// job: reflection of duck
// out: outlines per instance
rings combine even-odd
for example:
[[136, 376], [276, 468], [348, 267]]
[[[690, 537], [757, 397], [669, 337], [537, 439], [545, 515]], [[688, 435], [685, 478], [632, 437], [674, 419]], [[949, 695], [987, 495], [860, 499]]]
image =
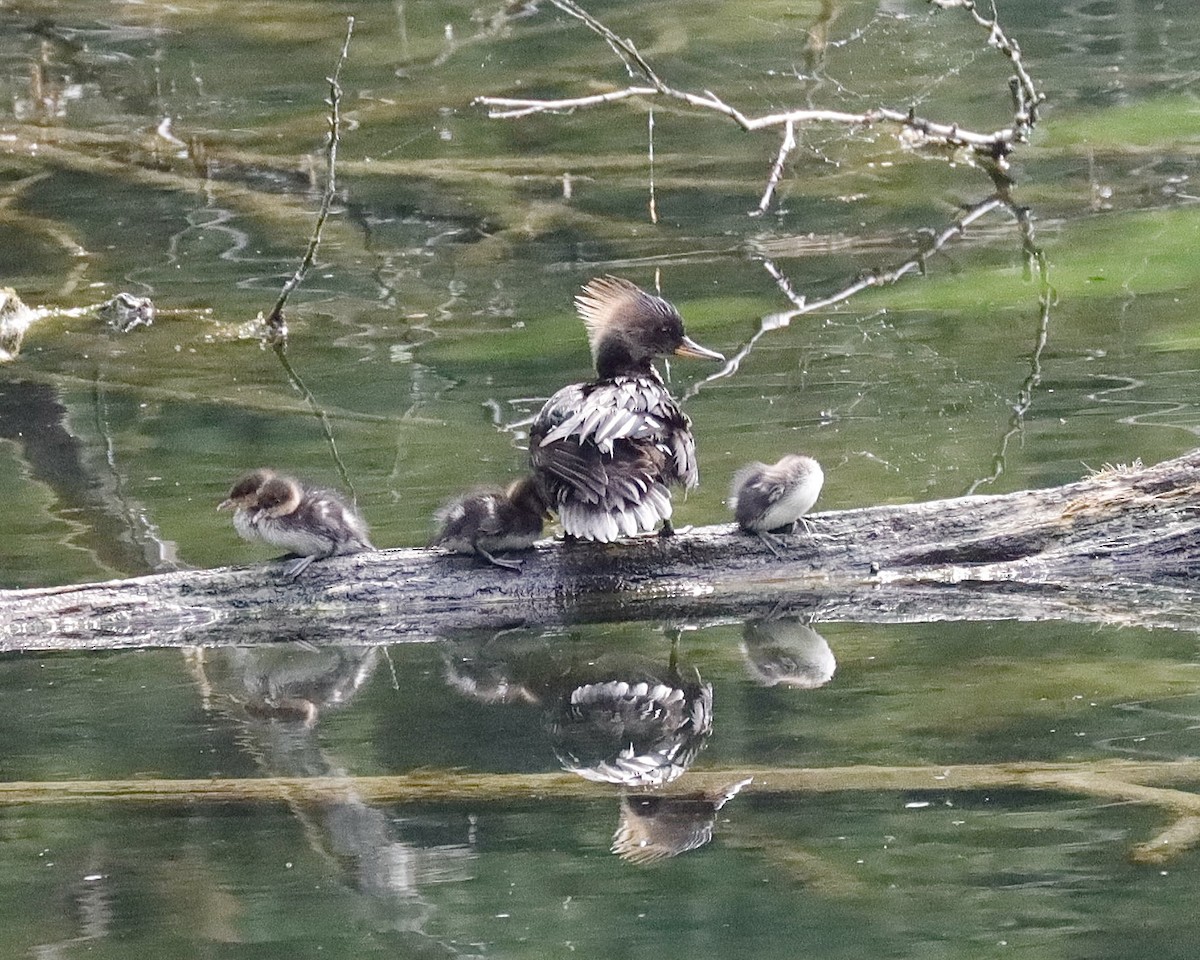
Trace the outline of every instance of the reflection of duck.
[[672, 796], [642, 795], [622, 796], [619, 823], [612, 842], [611, 851], [630, 863], [644, 864], [674, 856], [702, 846], [711, 841], [716, 813], [745, 786], [752, 782], [752, 778], [746, 778], [714, 791]]
[[575, 650], [565, 656], [562, 644], [547, 646], [539, 635], [520, 631], [508, 631], [485, 640], [465, 641], [452, 645], [445, 658], [447, 684], [463, 695], [485, 704], [541, 705], [556, 757], [565, 769], [592, 781], [612, 783], [632, 788], [663, 785], [677, 779], [699, 755], [713, 729], [713, 688], [699, 679], [684, 679], [678, 669], [674, 645], [668, 665], [606, 654], [594, 659]]
[[625, 680], [610, 680], [576, 686], [561, 698], [551, 724], [555, 752], [563, 768], [591, 781], [612, 783], [630, 788], [659, 786], [674, 781], [687, 770], [704, 747], [712, 730], [713, 685], [697, 680], [693, 682], [629, 682]]
[[756, 462], [743, 467], [734, 475], [728, 502], [742, 530], [757, 534], [774, 552], [779, 553], [769, 534], [792, 532], [805, 514], [813, 507], [822, 489], [824, 478], [823, 471], [815, 459], [801, 455], [786, 455], [773, 465]]
[[234, 527], [244, 539], [259, 539], [298, 556], [285, 569], [285, 576], [296, 577], [315, 560], [372, 549], [364, 520], [333, 491], [305, 489], [296, 479], [276, 475], [270, 470], [260, 469], [243, 476], [234, 484], [227, 499], [218, 505], [218, 510], [234, 506]]
[[744, 624], [742, 649], [748, 673], [760, 686], [769, 687], [781, 684], [792, 687], [809, 689], [822, 686], [832, 679], [837, 666], [834, 654], [826, 640], [810, 626], [794, 618], [750, 620]]
[[525, 477], [514, 482], [505, 490], [481, 489], [452, 500], [437, 511], [436, 517], [441, 529], [430, 545], [443, 547], [457, 553], [474, 553], [494, 565], [515, 570], [520, 570], [520, 561], [495, 558], [492, 554], [497, 551], [527, 549], [541, 536], [547, 513], [546, 503], [533, 477]]
[[588, 281], [575, 301], [587, 331], [598, 379], [564, 387], [549, 399], [535, 419], [530, 432], [530, 458], [533, 470], [568, 536], [607, 542], [653, 529], [662, 521], [666, 533], [672, 513], [670, 485], [697, 486], [698, 474], [691, 423], [672, 398], [652, 362], [655, 357], [671, 355], [722, 360], [722, 356], [695, 343], [686, 336], [680, 315], [668, 301], [647, 293], [627, 280], [609, 276]]

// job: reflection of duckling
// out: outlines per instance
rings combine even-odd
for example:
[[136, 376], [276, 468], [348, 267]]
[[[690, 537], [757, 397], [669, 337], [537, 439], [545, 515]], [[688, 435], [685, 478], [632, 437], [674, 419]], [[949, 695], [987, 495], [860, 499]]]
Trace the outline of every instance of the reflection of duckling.
[[826, 640], [810, 626], [792, 618], [747, 621], [743, 628], [742, 650], [748, 673], [760, 686], [769, 687], [780, 684], [797, 688], [810, 689], [822, 686], [832, 679], [837, 666], [834, 654]]
[[745, 786], [752, 782], [752, 778], [746, 778], [714, 791], [672, 796], [628, 795], [622, 797], [618, 827], [614, 835], [611, 850], [627, 862], [646, 864], [698, 848], [711, 841], [716, 813]]
[[744, 466], [734, 475], [728, 502], [739, 525], [745, 531], [757, 534], [777, 556], [779, 551], [770, 534], [794, 532], [796, 524], [808, 524], [801, 518], [813, 507], [823, 486], [824, 476], [820, 465], [812, 458], [800, 455], [787, 455], [771, 466], [757, 462]]
[[257, 538], [299, 556], [285, 567], [285, 576], [296, 577], [315, 560], [372, 549], [365, 524], [361, 517], [334, 492], [322, 490], [307, 490], [295, 479], [274, 475], [270, 470], [258, 470], [240, 479], [230, 491], [230, 495], [217, 509], [235, 505], [234, 526], [245, 539]]
[[535, 474], [568, 536], [605, 542], [655, 529], [661, 520], [667, 533], [672, 510], [670, 485], [696, 486], [699, 478], [690, 419], [679, 409], [652, 362], [655, 357], [672, 355], [723, 360], [721, 355], [698, 345], [685, 335], [682, 319], [671, 304], [625, 280], [611, 276], [590, 280], [575, 301], [587, 330], [598, 379], [564, 387], [546, 401], [530, 430], [530, 460]]
[[343, 706], [351, 700], [371, 676], [378, 661], [379, 647], [346, 647], [314, 649], [299, 643], [282, 643], [263, 650], [233, 650], [228, 661], [241, 677], [245, 692], [244, 709], [253, 718], [313, 727], [324, 710]]
[[474, 553], [492, 564], [508, 569], [520, 570], [520, 561], [499, 559], [492, 555], [494, 551], [527, 549], [541, 536], [547, 513], [546, 504], [533, 477], [525, 477], [514, 482], [504, 491], [491, 488], [478, 490], [451, 501], [437, 511], [436, 518], [442, 530], [429, 545], [441, 546], [458, 553]]

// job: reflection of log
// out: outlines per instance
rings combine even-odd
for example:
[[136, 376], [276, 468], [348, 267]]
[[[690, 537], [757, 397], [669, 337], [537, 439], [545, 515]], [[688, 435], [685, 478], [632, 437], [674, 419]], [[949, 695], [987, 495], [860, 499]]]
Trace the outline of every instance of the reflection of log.
[[[720, 789], [734, 780], [753, 779], [744, 793], [794, 794], [869, 791], [895, 791], [937, 796], [967, 790], [1022, 789], [1088, 796], [1110, 801], [1139, 803], [1160, 808], [1176, 819], [1157, 837], [1132, 849], [1131, 857], [1141, 863], [1162, 863], [1200, 842], [1200, 795], [1172, 786], [1200, 781], [1200, 764], [1196, 761], [1106, 761], [1065, 763], [1019, 763], [913, 767], [858, 766], [839, 768], [745, 768], [689, 772], [670, 792]], [[460, 771], [428, 770], [400, 776], [167, 780], [155, 779], [0, 783], [0, 805], [98, 802], [254, 802], [323, 803], [344, 801], [350, 795], [368, 804], [470, 801], [474, 804], [613, 796], [616, 789], [565, 773], [507, 774], [465, 774]]]
[[702, 528], [667, 539], [649, 538], [612, 545], [547, 542], [528, 555], [522, 575], [478, 564], [470, 558], [410, 549], [381, 551], [314, 564], [296, 583], [281, 580], [278, 566], [182, 572], [93, 585], [0, 592], [0, 649], [80, 649], [122, 646], [242, 643], [313, 635], [359, 643], [420, 640], [457, 631], [620, 619], [711, 620], [787, 610], [812, 612], [822, 619], [883, 622], [1013, 618], [1027, 620], [1065, 618], [1196, 628], [1200, 621], [1188, 578], [1196, 571], [1200, 530], [1200, 450], [1153, 467], [1111, 469], [1079, 482], [1044, 490], [827, 513], [813, 517], [816, 541], [802, 533], [788, 538], [785, 556], [778, 560], [757, 540], [722, 526]]

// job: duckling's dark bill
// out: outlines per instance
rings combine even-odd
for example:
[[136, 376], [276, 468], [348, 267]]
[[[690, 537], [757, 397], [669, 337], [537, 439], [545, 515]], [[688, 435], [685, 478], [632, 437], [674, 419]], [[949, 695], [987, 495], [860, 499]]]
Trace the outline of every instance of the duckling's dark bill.
[[689, 337], [684, 336], [681, 343], [673, 352], [676, 356], [700, 359], [707, 359], [724, 362], [726, 358], [720, 353], [701, 346]]

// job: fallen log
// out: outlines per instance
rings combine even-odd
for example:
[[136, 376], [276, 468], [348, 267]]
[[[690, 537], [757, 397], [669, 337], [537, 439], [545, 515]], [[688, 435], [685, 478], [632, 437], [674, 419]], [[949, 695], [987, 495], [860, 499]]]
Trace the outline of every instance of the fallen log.
[[1111, 467], [1075, 483], [1048, 489], [822, 513], [811, 517], [814, 533], [787, 536], [778, 559], [762, 542], [727, 525], [698, 528], [669, 538], [645, 537], [612, 545], [544, 540], [528, 553], [520, 575], [463, 557], [422, 549], [387, 549], [316, 563], [297, 582], [283, 579], [278, 565], [177, 572], [102, 583], [0, 592], [0, 651], [240, 644], [305, 638], [325, 642], [382, 643], [432, 640], [462, 632], [619, 620], [662, 620], [692, 624], [786, 613], [839, 621], [876, 622], [1000, 619], [1065, 619], [1195, 629], [1200, 622], [1191, 579], [1200, 562], [1200, 455], [1200, 449], [1154, 466]]

